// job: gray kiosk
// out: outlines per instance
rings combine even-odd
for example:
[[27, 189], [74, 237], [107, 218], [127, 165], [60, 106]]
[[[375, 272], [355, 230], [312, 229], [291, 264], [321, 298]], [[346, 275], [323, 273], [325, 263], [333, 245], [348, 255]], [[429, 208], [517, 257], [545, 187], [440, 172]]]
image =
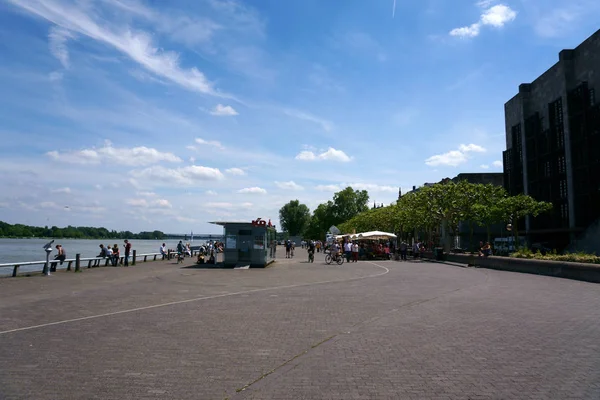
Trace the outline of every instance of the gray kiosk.
[[270, 223], [259, 218], [251, 222], [210, 222], [224, 227], [224, 258], [223, 263], [225, 267], [238, 267], [249, 266], [255, 268], [264, 268], [274, 261], [276, 253], [276, 228]]

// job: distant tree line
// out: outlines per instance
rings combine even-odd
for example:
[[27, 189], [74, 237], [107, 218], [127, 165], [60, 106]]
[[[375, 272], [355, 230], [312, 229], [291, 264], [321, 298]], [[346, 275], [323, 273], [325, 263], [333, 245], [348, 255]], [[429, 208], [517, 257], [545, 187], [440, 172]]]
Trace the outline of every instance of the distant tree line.
[[13, 225], [0, 221], [0, 237], [18, 238], [31, 237], [65, 238], [82, 239], [106, 239], [110, 238], [121, 239], [155, 239], [162, 240], [167, 236], [162, 232], [157, 230], [153, 231], [146, 231], [138, 233], [133, 233], [129, 231], [121, 231], [109, 230], [103, 227], [98, 228], [94, 227], [79, 227], [69, 226], [62, 228], [54, 226], [37, 227], [20, 224]]
[[346, 188], [334, 194], [333, 199], [318, 205], [311, 215], [309, 208], [297, 200], [293, 200], [283, 206], [279, 211], [280, 223], [283, 230], [291, 236], [301, 236], [312, 239], [325, 239], [326, 233], [332, 225], [337, 225], [350, 220], [356, 216], [369, 210], [368, 204], [369, 196], [367, 190], [356, 190], [351, 187]]

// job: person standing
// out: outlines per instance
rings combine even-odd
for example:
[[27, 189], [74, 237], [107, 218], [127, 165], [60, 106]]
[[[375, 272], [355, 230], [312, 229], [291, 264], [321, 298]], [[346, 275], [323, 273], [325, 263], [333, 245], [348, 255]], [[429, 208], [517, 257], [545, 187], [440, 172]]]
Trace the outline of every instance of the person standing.
[[166, 245], [167, 244], [163, 243], [159, 250], [163, 260], [166, 258], [167, 258], [167, 252]]
[[117, 266], [120, 260], [120, 251], [118, 245], [119, 244], [114, 244], [112, 251], [112, 264], [113, 266]]
[[355, 242], [354, 242], [351, 247], [353, 259], [353, 262], [358, 262], [359, 251], [359, 247], [357, 243]]
[[349, 240], [344, 243], [344, 249], [346, 260], [346, 262], [350, 262], [351, 257], [352, 253], [352, 245]]
[[401, 260], [406, 261], [407, 259], [407, 252], [408, 244], [403, 240], [400, 244], [399, 248], [401, 257]]
[[126, 238], [124, 241], [125, 245], [124, 254], [124, 266], [127, 267], [129, 266], [129, 258], [131, 250], [132, 245], [131, 244]]

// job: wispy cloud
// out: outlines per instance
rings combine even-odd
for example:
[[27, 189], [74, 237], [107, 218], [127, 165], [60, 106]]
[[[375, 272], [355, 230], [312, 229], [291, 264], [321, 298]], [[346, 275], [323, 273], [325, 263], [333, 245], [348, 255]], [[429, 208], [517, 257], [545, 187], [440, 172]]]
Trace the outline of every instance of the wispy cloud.
[[293, 181], [283, 182], [275, 181], [275, 185], [281, 189], [286, 190], [291, 190], [295, 191], [304, 190], [304, 187], [298, 184]]
[[70, 65], [69, 54], [68, 49], [66, 45], [67, 40], [74, 38], [74, 35], [66, 29], [54, 26], [50, 29], [49, 38], [49, 45], [50, 51], [55, 58], [57, 58], [65, 69], [68, 69]]
[[492, 166], [498, 168], [503, 168], [503, 162], [499, 160], [492, 162]]
[[127, 26], [119, 26], [111, 25], [98, 17], [96, 13], [90, 12], [81, 5], [71, 4], [67, 5], [55, 0], [8, 0], [9, 2], [51, 22], [67, 31], [74, 32], [109, 46], [125, 55], [148, 71], [186, 89], [218, 97], [233, 97], [216, 89], [203, 73], [194, 67], [187, 69], [180, 66], [178, 53], [171, 51], [165, 51], [153, 44], [151, 35], [142, 31], [135, 31]]
[[315, 123], [321, 126], [324, 131], [331, 131], [334, 127], [332, 122], [302, 111], [289, 109], [282, 110], [286, 115], [303, 120]]
[[233, 116], [238, 115], [238, 112], [232, 107], [228, 105], [226, 106], [219, 104], [216, 107], [210, 111], [210, 114], [214, 116]]
[[196, 138], [194, 142], [200, 145], [214, 147], [220, 149], [224, 149], [224, 147], [221, 143], [221, 142], [214, 140], [207, 140], [200, 138]]
[[225, 170], [226, 173], [231, 175], [238, 176], [243, 176], [247, 175], [246, 171], [240, 168], [230, 168]]
[[147, 185], [166, 184], [170, 186], [183, 185], [190, 186], [201, 182], [223, 180], [224, 176], [218, 168], [214, 168], [202, 166], [193, 165], [179, 168], [168, 168], [161, 166], [155, 166], [140, 170], [129, 171], [131, 176], [138, 180], [145, 180]]
[[302, 151], [295, 157], [296, 160], [305, 161], [316, 161], [323, 160], [327, 161], [348, 162], [352, 160], [352, 157], [348, 156], [344, 151], [340, 150], [330, 147], [328, 150], [318, 154], [308, 150]]
[[171, 152], [162, 152], [156, 149], [143, 146], [131, 148], [121, 148], [113, 147], [109, 141], [103, 147], [86, 149], [68, 152], [51, 151], [47, 153], [47, 156], [56, 161], [74, 164], [99, 164], [103, 162], [114, 164], [132, 166], [140, 166], [153, 164], [161, 162], [170, 162], [177, 163], [183, 161]]
[[479, 35], [482, 27], [489, 26], [499, 28], [503, 27], [506, 23], [513, 21], [516, 17], [517, 13], [507, 5], [501, 4], [490, 6], [492, 2], [482, 1], [477, 4], [484, 9], [480, 17], [479, 21], [468, 26], [452, 29], [449, 34], [453, 36], [464, 38], [475, 37]]

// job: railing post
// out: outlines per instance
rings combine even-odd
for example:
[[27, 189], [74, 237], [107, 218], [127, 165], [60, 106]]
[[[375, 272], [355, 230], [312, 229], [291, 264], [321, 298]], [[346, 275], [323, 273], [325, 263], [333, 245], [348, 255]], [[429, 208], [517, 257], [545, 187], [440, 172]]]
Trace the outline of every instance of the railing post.
[[79, 272], [81, 271], [80, 266], [80, 254], [76, 254], [75, 267], [75, 272]]
[[68, 263], [66, 271], [71, 271], [72, 261], [68, 261]]
[[91, 268], [92, 266], [92, 261], [94, 260], [88, 260], [88, 264], [87, 268]]
[[171, 251], [172, 250], [168, 249], [167, 254], [167, 259], [170, 260], [171, 258]]
[[144, 262], [148, 261], [147, 260], [147, 255], [144, 255]]
[[134, 248], [133, 253], [132, 264], [130, 265], [134, 266], [136, 263], [136, 251]]
[[155, 253], [154, 258], [153, 260], [156, 261], [157, 256]]
[[18, 265], [14, 265], [13, 270], [12, 277], [16, 277], [18, 272], [18, 270], [20, 266]]

